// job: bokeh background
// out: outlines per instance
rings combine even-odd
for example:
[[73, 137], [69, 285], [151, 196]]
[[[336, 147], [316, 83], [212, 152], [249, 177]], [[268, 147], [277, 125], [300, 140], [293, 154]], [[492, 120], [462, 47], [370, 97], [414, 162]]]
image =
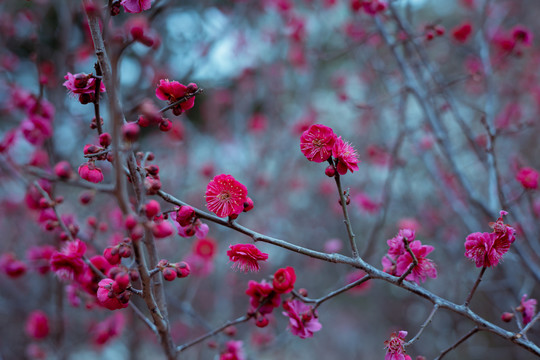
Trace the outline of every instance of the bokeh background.
[[[310, 124], [323, 123], [354, 146], [359, 154], [360, 170], [341, 179], [349, 192], [351, 220], [363, 258], [378, 268], [387, 249], [386, 240], [396, 235], [400, 228], [414, 228], [422, 243], [436, 247], [430, 257], [437, 264], [438, 278], [426, 280], [425, 288], [461, 304], [480, 271], [463, 254], [465, 237], [473, 231], [488, 232], [500, 209], [490, 188], [487, 122], [497, 133], [494, 152], [499, 183], [510, 215], [507, 221], [518, 228], [519, 250], [513, 247], [498, 267], [488, 270], [472, 303], [472, 309], [496, 324], [515, 331], [518, 325], [502, 323], [500, 314], [517, 306], [523, 294], [538, 296], [540, 198], [535, 190], [524, 190], [515, 175], [524, 166], [540, 169], [538, 137], [540, 95], [537, 40], [539, 7], [535, 1], [392, 1], [392, 8], [373, 16], [343, 0], [185, 1], [154, 0], [151, 9], [140, 14], [121, 13], [108, 21], [107, 43], [116, 72], [126, 120], [136, 122], [142, 101], [148, 100], [160, 107], [167, 105], [154, 96], [160, 78], [198, 84], [205, 92], [196, 98], [195, 107], [179, 117], [169, 113], [174, 128], [168, 132], [144, 128], [134, 150], [154, 152], [164, 191], [203, 210], [206, 185], [216, 174], [230, 174], [247, 186], [255, 210], [240, 216], [239, 223], [255, 230], [314, 250], [350, 254], [334, 181], [324, 175], [324, 165], [308, 162], [299, 150], [299, 136]], [[40, 358], [30, 354], [35, 342], [24, 331], [27, 315], [39, 308], [51, 318], [51, 335], [37, 343], [47, 359], [160, 359], [162, 354], [155, 338], [128, 309], [115, 312], [90, 306], [82, 294], [77, 308], [66, 297], [70, 287], [52, 273], [38, 274], [26, 254], [32, 246], [60, 246], [59, 231], [46, 231], [39, 222], [39, 210], [29, 209], [24, 200], [28, 190], [26, 183], [49, 173], [58, 161], [67, 160], [75, 171], [83, 161], [83, 145], [97, 142], [97, 133], [88, 127], [94, 114], [92, 105], [81, 105], [62, 85], [65, 73], [93, 72], [96, 59], [81, 1], [5, 0], [0, 2], [0, 134], [16, 129], [15, 142], [1, 153], [0, 198], [1, 253], [11, 253], [27, 265], [26, 274], [15, 278], [0, 273], [0, 359]], [[286, 331], [287, 319], [276, 310], [268, 327], [259, 330], [252, 322], [238, 326], [234, 338], [223, 334], [186, 351], [182, 359], [210, 359], [219, 357], [219, 345], [230, 339], [242, 339], [247, 359], [383, 359], [385, 341], [396, 329], [415, 334], [431, 310], [431, 303], [386, 283], [371, 281], [367, 287], [350, 291], [319, 307], [322, 330], [304, 341]], [[218, 245], [209, 272], [194, 271], [190, 277], [165, 284], [173, 336], [179, 345], [247, 312], [250, 299], [244, 294], [248, 281], [267, 279], [280, 267], [293, 266], [298, 274], [297, 286], [307, 289], [310, 297], [320, 297], [350, 282], [357, 274], [348, 266], [323, 262], [265, 244], [256, 244], [270, 259], [256, 275], [233, 272], [225, 254], [230, 244], [250, 242], [246, 236], [210, 223], [209, 235]], [[59, 182], [52, 182], [53, 193], [65, 197], [58, 211], [71, 215], [91, 254], [99, 254], [121, 234], [118, 208], [110, 195]], [[442, 309], [408, 354], [434, 358], [473, 327], [472, 323]], [[39, 146], [29, 143], [20, 129], [26, 115], [16, 106], [21, 90], [42, 97], [55, 106], [53, 133]], [[448, 359], [534, 359], [533, 355], [492, 334], [479, 333], [448, 355]], [[161, 256], [175, 262], [189, 257], [197, 240], [174, 235], [157, 243]], [[508, 45], [514, 26], [523, 25], [533, 37], [530, 46], [523, 41]], [[473, 26], [470, 36], [462, 43], [453, 36], [453, 29], [467, 22]], [[132, 28], [141, 27], [149, 39], [146, 44], [132, 40]], [[105, 183], [112, 183], [112, 167], [104, 162]], [[415, 80], [411, 83], [397, 60], [402, 59]], [[442, 126], [442, 138], [433, 128], [429, 116]], [[106, 106], [101, 107], [106, 129], [110, 126]], [[528, 338], [540, 341], [538, 330], [532, 329]], [[80, 196], [92, 197], [90, 204], [81, 205]], [[444, 34], [437, 34], [434, 27], [445, 28]], [[107, 3], [95, 1], [98, 10]], [[162, 210], [173, 208], [162, 202]]]

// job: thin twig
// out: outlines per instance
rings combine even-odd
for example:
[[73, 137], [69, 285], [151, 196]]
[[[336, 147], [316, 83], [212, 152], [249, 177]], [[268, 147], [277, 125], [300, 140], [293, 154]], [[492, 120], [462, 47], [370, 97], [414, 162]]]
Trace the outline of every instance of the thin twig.
[[481, 270], [478, 277], [475, 282], [464, 304], [464, 306], [468, 307], [471, 300], [479, 284], [480, 283], [485, 272], [487, 267], [485, 265]]
[[470, 337], [480, 330], [478, 327], [475, 327], [466, 334], [450, 347], [441, 352], [440, 355], [434, 360], [439, 360], [441, 359], [448, 353], [456, 348]]
[[407, 342], [404, 346], [409, 346], [416, 342], [418, 340], [425, 329], [431, 322], [435, 314], [438, 310], [440, 305], [436, 304], [435, 304], [427, 319], [425, 321], [421, 326], [418, 332], [411, 340]]

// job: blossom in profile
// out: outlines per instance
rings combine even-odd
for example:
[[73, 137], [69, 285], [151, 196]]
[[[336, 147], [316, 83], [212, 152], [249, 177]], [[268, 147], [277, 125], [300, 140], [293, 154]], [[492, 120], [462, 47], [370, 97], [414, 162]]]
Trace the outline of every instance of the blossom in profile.
[[[191, 94], [198, 89], [197, 85], [193, 83], [188, 84], [187, 86], [180, 83], [176, 81], [170, 81], [167, 79], [161, 79], [159, 84], [156, 90], [156, 95], [159, 100], [169, 101], [169, 105], [170, 104], [174, 103]], [[195, 97], [193, 96], [188, 99], [175, 106], [172, 110], [175, 115], [180, 115], [181, 113], [190, 109], [194, 106]]]
[[522, 167], [516, 175], [516, 180], [520, 182], [524, 189], [537, 189], [538, 187], [539, 178], [539, 174], [535, 169], [528, 167]]
[[523, 324], [526, 325], [530, 322], [534, 316], [536, 312], [537, 300], [535, 299], [527, 299], [528, 294], [524, 294], [522, 297], [520, 306], [516, 309], [521, 312], [523, 317]]
[[151, 8], [151, 4], [152, 0], [122, 0], [120, 4], [121, 5], [123, 6], [125, 11], [129, 13], [139, 13], [145, 10], [147, 10]]
[[326, 161], [332, 154], [333, 147], [336, 140], [336, 136], [331, 128], [321, 124], [311, 125], [301, 136], [300, 145], [301, 151], [309, 161], [313, 161], [319, 163]]
[[209, 183], [205, 195], [208, 209], [220, 217], [224, 217], [239, 214], [244, 210], [244, 204], [247, 200], [247, 188], [230, 175], [221, 174], [216, 176]]
[[293, 334], [303, 339], [308, 338], [313, 336], [313, 333], [321, 330], [322, 326], [319, 321], [316, 313], [312, 308], [312, 307], [305, 304], [301, 301], [296, 299], [283, 302], [283, 307], [285, 311], [283, 315], [289, 317], [289, 324], [288, 328], [291, 332]]
[[232, 268], [240, 270], [244, 272], [258, 272], [260, 269], [259, 261], [266, 261], [268, 258], [268, 254], [261, 252], [255, 245], [251, 244], [238, 244], [234, 245], [229, 245], [230, 250], [226, 251], [229, 258], [233, 263]]
[[336, 139], [332, 149], [332, 153], [333, 157], [337, 160], [337, 164], [336, 168], [339, 174], [342, 175], [346, 174], [347, 170], [351, 172], [358, 171], [358, 155], [356, 151], [352, 146], [352, 145], [344, 141], [341, 136]]
[[404, 346], [405, 340], [404, 340], [407, 334], [407, 331], [401, 331], [392, 333], [390, 339], [384, 342], [387, 352], [385, 356], [385, 360], [409, 360], [411, 359], [405, 352]]
[[289, 293], [294, 289], [294, 285], [296, 280], [296, 276], [294, 268], [290, 267], [282, 268], [277, 270], [273, 277], [273, 287], [275, 292], [280, 293]]
[[82, 179], [86, 180], [93, 183], [98, 183], [104, 180], [104, 177], [102, 172], [100, 168], [96, 167], [95, 163], [92, 161], [79, 165], [78, 172]]
[[[95, 94], [96, 88], [96, 77], [92, 74], [79, 73], [77, 74], [71, 74], [69, 71], [64, 77], [66, 81], [62, 84], [67, 88], [70, 93], [74, 95], [89, 94]], [[100, 84], [100, 92], [105, 92], [106, 90], [102, 81]]]
[[485, 233], [476, 232], [468, 235], [465, 242], [465, 247], [466, 249], [465, 256], [474, 261], [477, 267], [493, 267], [497, 265], [504, 255], [509, 250], [510, 246], [515, 240], [515, 229], [512, 227], [504, 223], [502, 217], [508, 213], [505, 211], [501, 211], [498, 220], [489, 224], [494, 231], [491, 233], [483, 232]]

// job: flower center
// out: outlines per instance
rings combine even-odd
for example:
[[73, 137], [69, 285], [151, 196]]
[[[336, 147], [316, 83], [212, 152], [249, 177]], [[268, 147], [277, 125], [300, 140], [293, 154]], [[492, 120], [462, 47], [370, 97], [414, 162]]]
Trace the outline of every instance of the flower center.
[[228, 192], [224, 191], [217, 195], [217, 198], [222, 201], [226, 201], [231, 198], [231, 194]]

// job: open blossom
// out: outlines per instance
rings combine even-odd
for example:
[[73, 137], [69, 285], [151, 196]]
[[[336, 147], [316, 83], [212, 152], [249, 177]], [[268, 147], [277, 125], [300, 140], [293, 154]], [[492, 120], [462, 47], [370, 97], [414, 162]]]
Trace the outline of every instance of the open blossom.
[[301, 151], [309, 161], [313, 161], [319, 163], [326, 161], [332, 155], [332, 151], [334, 144], [336, 141], [336, 136], [331, 128], [321, 124], [313, 125], [301, 135], [300, 147]]
[[427, 245], [422, 245], [420, 241], [415, 239], [415, 234], [414, 230], [408, 229], [401, 229], [397, 236], [387, 241], [389, 248], [388, 252], [382, 259], [383, 270], [386, 272], [396, 276], [402, 276], [413, 262], [411, 254], [406, 250], [405, 241], [409, 244], [410, 249], [417, 259], [417, 265], [413, 267], [412, 271], [406, 278], [406, 280], [413, 281], [418, 284], [425, 281], [428, 277], [433, 278], [437, 278], [437, 271], [434, 263], [429, 259], [427, 259], [427, 255], [435, 249], [431, 246]]
[[[79, 74], [71, 74], [69, 71], [65, 77], [66, 81], [63, 84], [69, 91], [72, 94], [95, 94], [96, 88], [96, 79], [93, 74], [77, 73]], [[105, 92], [106, 90], [102, 81], [100, 84], [100, 92]]]
[[217, 216], [222, 217], [230, 216], [236, 214], [240, 214], [244, 208], [244, 204], [247, 200], [247, 188], [230, 175], [221, 174], [216, 176], [209, 183], [205, 194], [207, 206], [210, 211], [214, 212]]
[[313, 311], [312, 307], [305, 304], [299, 300], [295, 300], [284, 301], [283, 306], [284, 310], [283, 315], [289, 317], [289, 324], [288, 328], [290, 329], [291, 333], [303, 339], [313, 336], [313, 333], [323, 329], [318, 319], [315, 311]]
[[102, 181], [103, 181], [104, 177], [102, 172], [100, 168], [96, 167], [94, 162], [91, 161], [80, 165], [78, 169], [78, 172], [82, 179], [86, 180], [93, 183], [98, 183]]
[[268, 254], [261, 252], [255, 245], [251, 244], [238, 244], [234, 245], [229, 245], [230, 250], [227, 251], [230, 260], [234, 263], [232, 267], [240, 270], [246, 272], [258, 272], [260, 268], [258, 261], [266, 261], [268, 258]]
[[[417, 240], [412, 242], [409, 246], [412, 252], [415, 256], [417, 260], [417, 265], [413, 267], [412, 271], [405, 279], [420, 284], [420, 281], [425, 282], [427, 277], [433, 278], [437, 278], [437, 271], [434, 263], [429, 259], [427, 259], [427, 255], [435, 249], [431, 246], [427, 245], [422, 245], [420, 241]], [[411, 264], [413, 264], [413, 259], [410, 253], [407, 251], [399, 257], [396, 262], [396, 268], [397, 276], [400, 276], [405, 273]]]
[[524, 167], [519, 170], [519, 171], [516, 176], [516, 180], [520, 182], [522, 186], [526, 189], [537, 189], [538, 187], [539, 178], [539, 174], [535, 169], [528, 167]]
[[384, 342], [387, 352], [385, 356], [385, 360], [410, 360], [411, 358], [407, 355], [405, 353], [404, 345], [405, 341], [404, 340], [407, 334], [407, 331], [400, 331], [396, 333], [392, 333], [390, 339]]
[[508, 252], [510, 246], [515, 240], [515, 229], [503, 222], [502, 216], [508, 214], [504, 211], [501, 211], [501, 215], [495, 223], [490, 223], [490, 226], [495, 230], [491, 233], [483, 232], [485, 233], [476, 232], [468, 235], [465, 242], [465, 247], [466, 249], [465, 256], [470, 259], [475, 261], [477, 267], [493, 267], [497, 265], [507, 251]]
[[147, 10], [151, 8], [151, 4], [152, 0], [122, 0], [120, 4], [123, 6], [125, 11], [129, 13], [139, 13], [145, 10]]
[[521, 312], [522, 312], [523, 320], [523, 324], [526, 325], [530, 322], [534, 316], [536, 312], [537, 299], [532, 299], [526, 300], [527, 298], [527, 294], [524, 294], [522, 297], [520, 306], [516, 309]]
[[254, 311], [258, 309], [258, 312], [263, 315], [271, 313], [273, 309], [280, 306], [281, 299], [280, 294], [274, 291], [272, 285], [263, 280], [260, 284], [252, 280], [250, 280], [248, 284], [248, 288], [245, 293], [250, 297], [250, 302], [251, 310]]
[[[159, 84], [156, 90], [156, 95], [160, 100], [169, 101], [169, 105], [179, 100], [196, 91], [198, 87], [195, 83], [191, 83], [186, 86], [176, 81], [170, 81], [167, 79], [161, 79]], [[183, 112], [191, 109], [194, 105], [195, 97], [193, 96], [177, 105], [172, 109], [174, 114], [178, 116]]]
[[287, 267], [277, 270], [273, 277], [273, 287], [275, 292], [280, 293], [289, 293], [294, 289], [294, 285], [296, 280], [296, 275], [293, 267]]
[[332, 153], [333, 157], [337, 160], [337, 170], [340, 175], [344, 175], [348, 171], [353, 172], [358, 170], [358, 155], [356, 151], [352, 146], [352, 145], [344, 141], [340, 135], [336, 140], [332, 149]]
[[51, 270], [55, 272], [57, 276], [63, 279], [72, 279], [84, 273], [86, 266], [82, 258], [86, 251], [86, 244], [78, 239], [76, 239], [66, 244], [60, 252], [56, 252], [51, 256], [50, 261]]

